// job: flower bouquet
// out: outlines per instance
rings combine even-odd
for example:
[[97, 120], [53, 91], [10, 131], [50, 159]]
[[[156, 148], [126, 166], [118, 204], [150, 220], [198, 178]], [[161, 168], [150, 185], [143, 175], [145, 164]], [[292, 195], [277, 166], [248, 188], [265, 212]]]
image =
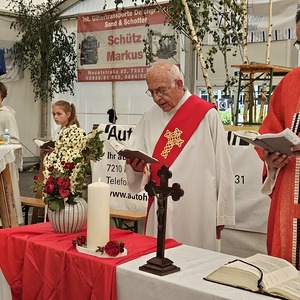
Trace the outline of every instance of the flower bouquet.
[[75, 125], [73, 125], [62, 130], [59, 135], [56, 141], [54, 150], [45, 156], [44, 161], [44, 179], [42, 183], [36, 175], [34, 179], [34, 192], [41, 191], [43, 200], [50, 210], [53, 211], [64, 208], [66, 203], [73, 205], [77, 204], [76, 198], [82, 197], [83, 193], [87, 188], [87, 176], [91, 173], [90, 161], [99, 161], [104, 154], [103, 149], [103, 142], [99, 137], [101, 131], [94, 130], [87, 136], [85, 131]]

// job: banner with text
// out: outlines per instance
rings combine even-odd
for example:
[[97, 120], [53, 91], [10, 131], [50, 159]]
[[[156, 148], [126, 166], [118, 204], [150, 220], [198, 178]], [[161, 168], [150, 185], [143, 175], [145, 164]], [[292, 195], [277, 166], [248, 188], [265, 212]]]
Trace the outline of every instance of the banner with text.
[[78, 81], [123, 81], [144, 80], [147, 68], [146, 63], [146, 55], [144, 51], [144, 39], [154, 55], [153, 61], [174, 59], [179, 63], [179, 54], [177, 42], [173, 39], [163, 39], [163, 35], [172, 35], [173, 29], [169, 26], [163, 25], [166, 20], [165, 16], [154, 7], [144, 8], [137, 8], [86, 15], [82, 15], [78, 16], [77, 32], [78, 40]]
[[24, 78], [24, 73], [23, 66], [19, 65], [15, 60], [13, 57], [12, 52], [12, 47], [14, 43], [14, 41], [12, 41], [0, 40], [0, 63], [1, 65], [0, 70], [4, 72], [0, 72], [0, 82], [6, 83], [16, 81]]
[[129, 192], [125, 170], [125, 159], [116, 153], [107, 141], [115, 140], [124, 145], [128, 145], [128, 141], [135, 126], [133, 125], [124, 125], [100, 124], [97, 130], [103, 131], [102, 135], [104, 140], [104, 149], [105, 155], [101, 161], [92, 164], [92, 182], [99, 181], [99, 177], [102, 182], [109, 184], [111, 188], [110, 197], [110, 208], [134, 211], [146, 211], [148, 198], [148, 194], [144, 191], [137, 194], [132, 194]]

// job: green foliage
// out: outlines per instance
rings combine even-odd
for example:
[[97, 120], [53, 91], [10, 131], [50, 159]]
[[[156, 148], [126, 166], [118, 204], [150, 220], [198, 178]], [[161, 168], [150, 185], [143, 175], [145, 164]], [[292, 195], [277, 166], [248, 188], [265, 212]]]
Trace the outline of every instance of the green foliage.
[[[239, 46], [243, 45], [243, 34], [242, 30], [243, 18], [242, 2], [238, 0], [185, 0], [189, 8], [191, 17], [199, 43], [203, 47], [204, 41], [208, 36], [214, 44], [207, 52], [204, 56], [205, 60], [206, 68], [214, 72], [214, 58], [217, 53], [221, 52], [224, 58], [224, 64], [230, 51], [233, 56], [236, 56]], [[181, 32], [193, 42], [191, 29], [189, 25], [182, 0], [170, 0], [168, 6], [164, 7], [159, 6], [161, 11], [166, 15], [166, 25], [172, 26], [175, 32], [173, 36], [163, 35], [160, 40], [161, 44], [165, 40], [175, 39]], [[146, 63], [151, 64], [153, 56], [149, 43], [145, 38], [144, 43], [144, 51], [146, 54]], [[154, 5], [158, 5], [157, 0], [141, 0], [144, 6]], [[225, 81], [225, 90], [235, 82], [230, 78]], [[124, 4], [124, 0], [115, 0], [116, 7], [120, 6]], [[137, 5], [137, 0], [131, 0], [134, 5]]]
[[87, 136], [89, 136], [85, 148], [82, 152], [84, 158], [86, 170], [85, 171], [86, 175], [91, 173], [90, 161], [94, 161], [95, 162], [101, 160], [105, 153], [103, 151], [104, 146], [104, 142], [100, 138], [100, 134], [103, 132], [94, 130]]
[[231, 125], [232, 118], [231, 114], [231, 110], [229, 109], [225, 110], [227, 111], [219, 111], [219, 113], [221, 120], [224, 126], [225, 125]]
[[8, 8], [16, 14], [16, 19], [12, 22], [11, 27], [18, 31], [19, 40], [14, 45], [12, 51], [16, 61], [23, 65], [24, 68], [29, 70], [35, 94], [35, 98], [46, 102], [53, 97], [54, 93], [69, 92], [73, 95], [74, 83], [76, 78], [77, 58], [75, 49], [76, 39], [75, 33], [67, 34], [67, 30], [57, 18], [58, 14], [58, 4], [62, 1], [56, 0], [48, 0], [42, 4], [34, 5], [32, 0], [27, 1], [21, 0], [9, 0]]

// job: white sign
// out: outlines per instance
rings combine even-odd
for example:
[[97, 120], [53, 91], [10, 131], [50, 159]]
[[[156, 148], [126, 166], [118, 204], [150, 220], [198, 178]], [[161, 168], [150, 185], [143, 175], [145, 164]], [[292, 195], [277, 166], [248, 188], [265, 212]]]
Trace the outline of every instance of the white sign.
[[266, 233], [267, 222], [269, 211], [270, 197], [261, 193], [263, 162], [259, 157], [253, 146], [241, 140], [230, 131], [226, 133], [228, 136], [229, 148], [235, 180], [236, 216], [236, 225], [233, 227], [236, 229], [257, 232]]
[[96, 182], [100, 177], [102, 182], [109, 184], [111, 188], [110, 197], [110, 207], [116, 209], [120, 209], [134, 211], [146, 211], [148, 199], [148, 194], [143, 191], [138, 194], [131, 194], [128, 189], [127, 180], [125, 172], [125, 159], [116, 153], [107, 141], [115, 140], [124, 145], [128, 145], [128, 141], [135, 125], [124, 125], [104, 124], [100, 124], [97, 130], [103, 131], [102, 136], [105, 137], [104, 148], [105, 155], [102, 160], [92, 165], [92, 181]]

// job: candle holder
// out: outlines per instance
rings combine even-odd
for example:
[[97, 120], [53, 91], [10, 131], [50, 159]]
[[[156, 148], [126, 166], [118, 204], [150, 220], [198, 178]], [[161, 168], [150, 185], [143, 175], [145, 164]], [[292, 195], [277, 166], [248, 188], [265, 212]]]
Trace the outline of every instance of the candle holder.
[[127, 256], [127, 250], [128, 249], [124, 248], [124, 252], [120, 253], [116, 256], [111, 256], [106, 253], [98, 252], [97, 251], [92, 249], [88, 249], [85, 245], [82, 246], [76, 245], [76, 249], [78, 252], [93, 256], [95, 256], [101, 258], [118, 258], [122, 257]]

